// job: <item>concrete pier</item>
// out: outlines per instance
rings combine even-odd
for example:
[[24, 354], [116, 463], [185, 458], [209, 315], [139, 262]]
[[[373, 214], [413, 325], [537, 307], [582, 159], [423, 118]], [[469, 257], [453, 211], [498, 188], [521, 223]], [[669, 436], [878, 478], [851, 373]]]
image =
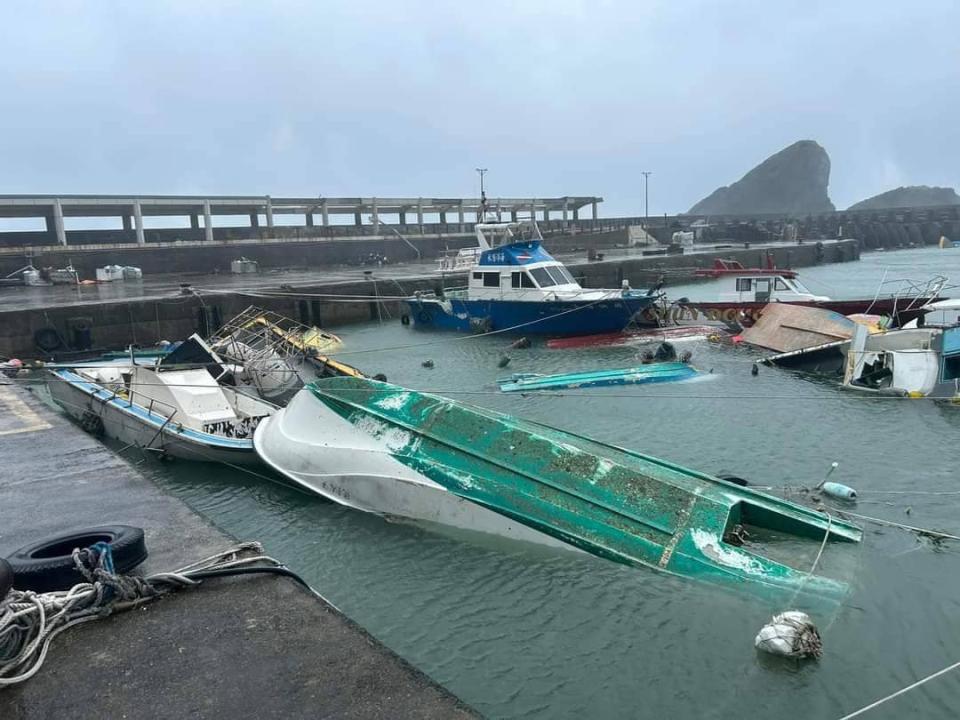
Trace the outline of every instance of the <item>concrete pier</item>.
[[[461, 718], [476, 717], [471, 709], [378, 642], [341, 613], [290, 579], [273, 576], [249, 576], [204, 582], [200, 588], [180, 592], [134, 610], [67, 630], [54, 640], [41, 672], [26, 682], [0, 691], [0, 719], [13, 720], [168, 717], [173, 718]], [[173, 497], [164, 494], [130, 464], [18, 385], [0, 385], [0, 526], [0, 557], [31, 541], [73, 529], [104, 524], [129, 524], [145, 528], [150, 557], [137, 572], [150, 573], [175, 569], [225, 549], [236, 543]]]
[[[145, 346], [163, 340], [180, 340], [197, 331], [207, 335], [207, 317], [228, 319], [253, 303], [305, 323], [331, 328], [341, 324], [378, 319], [382, 311], [395, 318], [402, 310], [400, 302], [390, 299], [381, 302], [379, 310], [375, 302], [341, 302], [330, 296], [409, 296], [417, 290], [432, 290], [438, 285], [463, 284], [466, 273], [439, 275], [432, 263], [409, 263], [379, 267], [339, 267], [279, 274], [147, 277], [142, 283], [80, 288], [22, 288], [0, 294], [0, 354], [22, 358], [43, 356], [34, 343], [37, 331], [53, 327], [63, 340], [63, 350], [117, 349], [135, 342]], [[774, 245], [767, 247], [705, 249], [693, 254], [645, 257], [639, 249], [605, 249], [604, 261], [587, 261], [585, 251], [564, 251], [571, 238], [561, 238], [562, 242], [547, 241], [547, 247], [587, 287], [619, 287], [626, 278], [635, 288], [654, 284], [662, 273], [668, 275], [668, 284], [691, 281], [695, 270], [712, 266], [715, 257], [736, 258], [746, 266], [762, 265], [769, 248], [778, 266], [792, 267], [858, 259], [859, 243], [853, 240], [800, 245]], [[178, 284], [189, 280], [200, 295], [182, 293]], [[263, 291], [273, 291], [273, 296], [258, 295]], [[89, 333], [76, 331], [78, 327], [89, 329]]]

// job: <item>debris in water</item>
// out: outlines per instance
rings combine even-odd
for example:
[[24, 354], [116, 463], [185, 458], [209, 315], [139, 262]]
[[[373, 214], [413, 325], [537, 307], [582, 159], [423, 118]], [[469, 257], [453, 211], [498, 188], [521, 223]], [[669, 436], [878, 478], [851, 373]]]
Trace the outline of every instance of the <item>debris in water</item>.
[[530, 347], [531, 343], [527, 337], [523, 337], [513, 342], [509, 347], [512, 349], [525, 349]]
[[755, 363], [754, 363], [751, 368], [751, 375], [754, 376], [758, 376], [759, 372], [759, 368], [757, 364]]
[[787, 611], [773, 617], [771, 621], [761, 629], [755, 639], [755, 648], [776, 655], [793, 658], [819, 658], [822, 653], [822, 642], [819, 632], [808, 615], [799, 611]]
[[502, 354], [498, 362], [498, 367], [503, 368], [507, 366], [511, 361], [510, 357]]
[[433, 360], [429, 359], [422, 362], [422, 367], [426, 368], [431, 369], [435, 367], [435, 364]]
[[852, 488], [843, 484], [834, 482], [824, 482], [820, 488], [823, 493], [831, 497], [836, 499], [852, 501], [856, 499], [857, 495], [856, 491]]

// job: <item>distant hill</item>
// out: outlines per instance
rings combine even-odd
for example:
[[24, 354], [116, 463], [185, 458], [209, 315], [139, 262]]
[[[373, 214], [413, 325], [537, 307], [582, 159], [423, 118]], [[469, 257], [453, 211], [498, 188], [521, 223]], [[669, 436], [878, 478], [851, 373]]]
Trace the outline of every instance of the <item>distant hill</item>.
[[811, 140], [801, 140], [772, 155], [731, 185], [719, 188], [691, 208], [688, 214], [705, 215], [783, 213], [802, 215], [833, 211], [835, 208], [828, 195], [830, 159], [823, 147]]
[[956, 205], [960, 204], [960, 198], [953, 188], [947, 187], [915, 186], [904, 186], [874, 196], [851, 205], [848, 210], [872, 210], [913, 207]]

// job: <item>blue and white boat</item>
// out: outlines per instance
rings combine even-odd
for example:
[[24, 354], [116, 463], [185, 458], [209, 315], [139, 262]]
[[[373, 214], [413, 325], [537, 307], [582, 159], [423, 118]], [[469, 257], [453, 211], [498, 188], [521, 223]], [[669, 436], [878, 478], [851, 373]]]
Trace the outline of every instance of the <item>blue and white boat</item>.
[[[259, 464], [253, 445], [253, 433], [259, 422], [278, 410], [276, 406], [242, 392], [236, 387], [217, 381], [232, 373], [198, 337], [194, 336], [175, 352], [150, 358], [111, 358], [51, 368], [47, 385], [53, 400], [89, 432], [170, 457], [201, 461], [216, 461], [234, 464]], [[202, 351], [191, 360], [182, 353], [192, 347]]]
[[620, 331], [629, 325], [657, 325], [655, 312], [646, 313], [662, 298], [659, 289], [641, 290], [631, 289], [626, 281], [621, 289], [583, 289], [564, 265], [552, 257], [542, 246], [542, 238], [535, 222], [514, 223], [477, 223], [476, 228], [478, 246], [469, 253], [460, 252], [459, 257], [470, 258], [470, 265], [458, 263], [457, 269], [468, 270], [468, 286], [417, 294], [406, 301], [415, 325], [424, 328], [478, 332], [518, 330], [526, 334], [566, 336]]

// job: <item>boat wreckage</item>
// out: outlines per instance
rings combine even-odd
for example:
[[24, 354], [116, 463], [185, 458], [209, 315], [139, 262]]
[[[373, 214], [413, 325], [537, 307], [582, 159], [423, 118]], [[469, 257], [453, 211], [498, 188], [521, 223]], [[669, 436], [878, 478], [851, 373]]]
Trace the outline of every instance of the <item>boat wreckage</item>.
[[379, 515], [403, 517], [584, 551], [610, 560], [730, 586], [838, 597], [847, 591], [846, 583], [809, 572], [809, 557], [799, 570], [766, 554], [781, 555], [804, 539], [813, 552], [827, 540], [860, 542], [862, 530], [838, 518], [653, 457], [544, 425], [433, 395], [363, 378], [340, 377], [318, 380], [300, 391], [288, 406], [259, 424], [254, 439], [256, 451], [267, 464], [295, 483], [343, 505]]

